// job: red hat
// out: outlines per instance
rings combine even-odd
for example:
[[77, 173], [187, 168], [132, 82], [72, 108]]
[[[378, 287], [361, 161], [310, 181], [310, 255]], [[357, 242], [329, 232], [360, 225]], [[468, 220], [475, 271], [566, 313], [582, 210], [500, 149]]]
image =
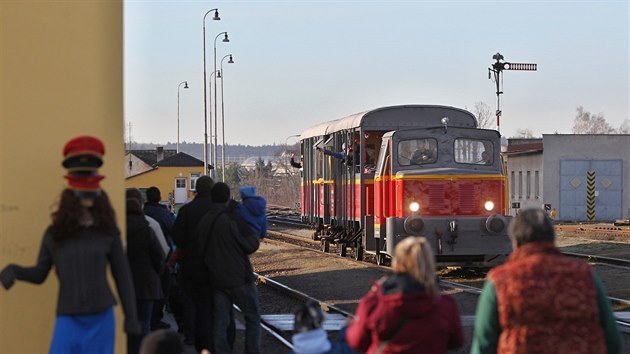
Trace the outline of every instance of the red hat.
[[106, 177], [99, 175], [91, 175], [71, 174], [68, 175], [64, 176], [68, 181], [69, 187], [78, 194], [85, 194], [85, 196], [95, 196], [100, 194], [100, 181]]
[[64, 147], [63, 152], [64, 157], [63, 166], [72, 171], [92, 171], [101, 166], [102, 164], [102, 157], [105, 152], [104, 144], [97, 138], [89, 136], [79, 136], [68, 141]]

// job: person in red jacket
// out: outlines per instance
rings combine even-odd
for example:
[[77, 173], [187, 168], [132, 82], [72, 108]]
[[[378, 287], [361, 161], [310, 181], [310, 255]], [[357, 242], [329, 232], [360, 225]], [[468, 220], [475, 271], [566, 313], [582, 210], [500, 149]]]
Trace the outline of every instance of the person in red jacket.
[[407, 237], [398, 243], [395, 249], [393, 264], [394, 273], [377, 281], [359, 303], [354, 319], [347, 329], [346, 338], [348, 344], [356, 350], [370, 354], [375, 353], [383, 354], [392, 353], [436, 354], [444, 353], [449, 349], [461, 347], [464, 342], [459, 311], [453, 298], [445, 294], [441, 294], [436, 283], [434, 256], [429, 243], [424, 237]]

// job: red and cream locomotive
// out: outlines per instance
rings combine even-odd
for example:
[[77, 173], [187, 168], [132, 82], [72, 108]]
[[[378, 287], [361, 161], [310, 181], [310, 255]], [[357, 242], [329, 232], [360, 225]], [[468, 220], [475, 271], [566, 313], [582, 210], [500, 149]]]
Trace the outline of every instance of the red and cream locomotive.
[[512, 249], [507, 233], [508, 218], [507, 180], [500, 154], [500, 136], [497, 131], [477, 128], [477, 121], [472, 113], [457, 108], [432, 105], [405, 105], [380, 108], [316, 125], [303, 132], [300, 137], [303, 159], [301, 207], [302, 221], [317, 227], [314, 237], [322, 239], [322, 250], [328, 251], [331, 243], [335, 243], [340, 254], [345, 255], [349, 247], [356, 259], [363, 259], [363, 252], [375, 253], [379, 265], [391, 256], [397, 242], [408, 235], [423, 235], [431, 242], [438, 262], [452, 264], [490, 265], [501, 262]]

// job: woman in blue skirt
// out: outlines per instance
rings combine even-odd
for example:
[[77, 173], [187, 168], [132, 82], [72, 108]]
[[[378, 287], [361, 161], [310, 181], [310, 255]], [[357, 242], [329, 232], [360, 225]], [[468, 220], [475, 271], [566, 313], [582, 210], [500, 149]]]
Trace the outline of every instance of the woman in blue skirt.
[[36, 266], [24, 267], [13, 264], [6, 266], [0, 273], [0, 281], [7, 290], [18, 280], [39, 284], [45, 281], [53, 264], [59, 280], [59, 287], [55, 326], [49, 354], [114, 354], [115, 324], [113, 309], [116, 301], [107, 281], [107, 265], [111, 267], [125, 315], [124, 329], [128, 333], [138, 333], [140, 329], [136, 317], [135, 296], [128, 263], [123, 248], [113, 209], [105, 192], [100, 189], [99, 183], [104, 177], [99, 175], [97, 170], [101, 165], [105, 147], [98, 138], [83, 136], [71, 140], [65, 145], [63, 166], [68, 169], [67, 179], [69, 186], [62, 192], [57, 211], [52, 214], [52, 223], [45, 231]]

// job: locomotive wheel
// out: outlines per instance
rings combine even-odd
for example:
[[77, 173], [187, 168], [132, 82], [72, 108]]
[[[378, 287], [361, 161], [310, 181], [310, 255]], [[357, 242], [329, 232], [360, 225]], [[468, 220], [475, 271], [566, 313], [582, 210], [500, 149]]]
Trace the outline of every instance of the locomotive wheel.
[[362, 261], [363, 259], [363, 247], [358, 241], [355, 245], [354, 250], [354, 259], [358, 261]]
[[329, 251], [330, 246], [330, 242], [327, 240], [322, 240], [321, 245], [321, 250], [326, 253], [330, 252]]
[[344, 243], [337, 243], [337, 247], [339, 256], [344, 257], [346, 256], [347, 252], [346, 244]]

